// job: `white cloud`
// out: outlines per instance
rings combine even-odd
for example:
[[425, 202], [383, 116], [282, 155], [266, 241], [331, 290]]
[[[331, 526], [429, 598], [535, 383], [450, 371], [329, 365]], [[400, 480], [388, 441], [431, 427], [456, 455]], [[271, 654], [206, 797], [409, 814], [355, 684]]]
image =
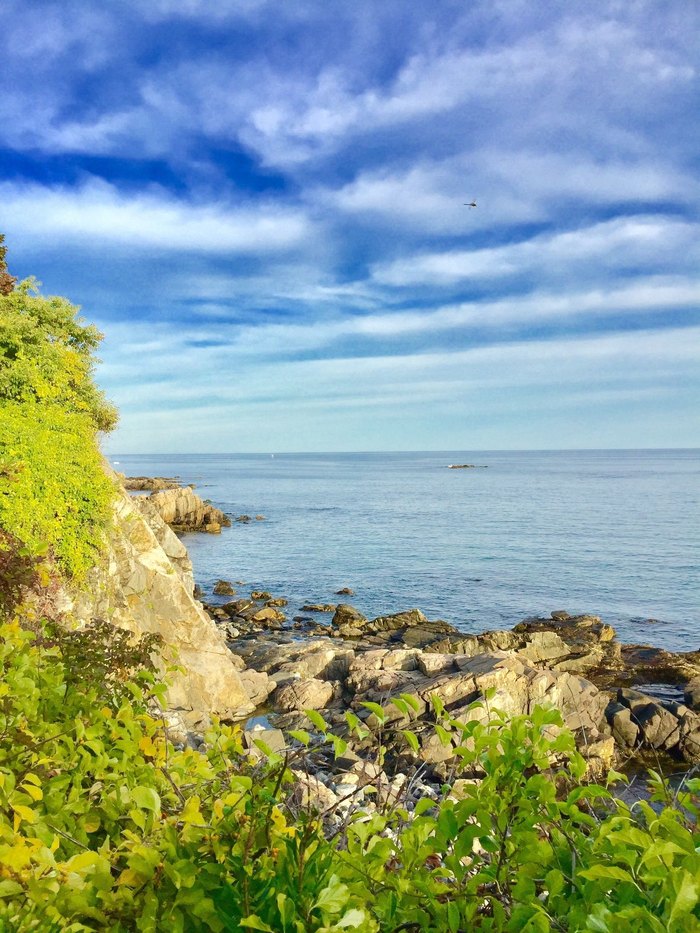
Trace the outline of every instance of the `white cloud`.
[[453, 250], [408, 256], [392, 262], [376, 264], [371, 274], [375, 281], [385, 285], [402, 287], [418, 285], [441, 286], [472, 280], [487, 280], [536, 272], [541, 280], [579, 273], [586, 267], [593, 267], [592, 274], [599, 277], [606, 270], [648, 265], [652, 269], [663, 263], [667, 269], [693, 267], [699, 253], [698, 226], [686, 221], [660, 216], [620, 217], [575, 230], [537, 236], [529, 240], [497, 247], [466, 250]]
[[8, 183], [0, 184], [0, 192], [5, 230], [20, 238], [100, 242], [184, 252], [201, 251], [212, 253], [253, 253], [286, 250], [296, 246], [312, 233], [310, 221], [301, 211], [263, 201], [242, 205], [215, 203], [198, 204], [178, 199], [160, 190], [137, 194], [122, 193], [107, 183], [92, 181], [77, 189]]

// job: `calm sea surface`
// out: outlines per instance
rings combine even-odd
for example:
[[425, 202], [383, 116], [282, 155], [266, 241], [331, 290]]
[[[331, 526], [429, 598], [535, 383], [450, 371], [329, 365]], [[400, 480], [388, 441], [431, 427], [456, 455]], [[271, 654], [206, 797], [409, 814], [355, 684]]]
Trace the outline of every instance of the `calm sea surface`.
[[[115, 456], [110, 461], [128, 475], [177, 475], [231, 515], [263, 513], [267, 521], [233, 525], [219, 536], [192, 534], [185, 537], [199, 582], [208, 593], [217, 578], [241, 581], [240, 594], [260, 588], [290, 599], [290, 616], [305, 602], [350, 602], [370, 617], [417, 606], [431, 618], [443, 618], [468, 633], [511, 626], [527, 616], [558, 610], [596, 613], [615, 626], [622, 640], [649, 643], [675, 650], [700, 650], [700, 450], [662, 451], [483, 452], [331, 454]], [[449, 463], [475, 463], [482, 469], [449, 470]], [[348, 585], [356, 592], [354, 597], [335, 597], [335, 591]]]

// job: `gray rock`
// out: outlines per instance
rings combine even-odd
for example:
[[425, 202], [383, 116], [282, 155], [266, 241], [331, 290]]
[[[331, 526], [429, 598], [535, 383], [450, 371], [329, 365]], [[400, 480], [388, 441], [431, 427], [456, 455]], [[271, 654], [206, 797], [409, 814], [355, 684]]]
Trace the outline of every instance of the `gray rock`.
[[265, 753], [256, 745], [256, 741], [262, 742], [274, 753], [284, 752], [286, 748], [286, 740], [282, 731], [278, 729], [262, 729], [257, 728], [250, 730], [245, 730], [243, 734], [244, 743], [252, 757], [259, 759], [265, 757]]
[[685, 703], [689, 706], [691, 710], [700, 710], [700, 675], [690, 680], [686, 685], [684, 691], [684, 697]]
[[671, 713], [658, 703], [650, 702], [644, 705], [635, 706], [632, 712], [634, 720], [641, 729], [644, 744], [656, 749], [669, 750], [679, 743], [680, 735], [680, 727], [679, 720]]
[[301, 680], [285, 684], [277, 688], [273, 697], [274, 704], [281, 710], [286, 712], [297, 711], [301, 712], [308, 708], [316, 710], [324, 708], [334, 697], [334, 683], [313, 678], [306, 680]]
[[252, 702], [257, 706], [261, 705], [275, 689], [277, 685], [266, 673], [256, 671], [249, 669], [240, 670], [239, 676], [244, 688], [250, 697]]
[[336, 605], [334, 616], [331, 623], [336, 627], [348, 626], [362, 630], [368, 619], [354, 607], [348, 604], [341, 604]]
[[606, 717], [611, 728], [614, 739], [620, 745], [624, 747], [633, 747], [637, 744], [639, 733], [639, 727], [636, 723], [632, 721], [630, 709], [620, 703], [615, 701], [611, 701], [606, 709]]
[[148, 498], [149, 503], [157, 509], [162, 519], [169, 525], [177, 530], [184, 531], [209, 531], [213, 533], [220, 530], [222, 526], [230, 526], [230, 521], [224, 513], [196, 495], [191, 487], [186, 487], [153, 492]]

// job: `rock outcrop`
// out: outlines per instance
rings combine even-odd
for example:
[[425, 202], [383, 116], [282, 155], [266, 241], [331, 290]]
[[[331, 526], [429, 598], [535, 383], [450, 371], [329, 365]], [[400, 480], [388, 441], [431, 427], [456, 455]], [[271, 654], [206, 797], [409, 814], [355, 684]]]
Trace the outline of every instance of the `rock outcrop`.
[[117, 476], [125, 489], [135, 491], [154, 491], [167, 489], [178, 488], [183, 484], [175, 477], [147, 477], [143, 476], [135, 477], [129, 477], [117, 472]]
[[254, 705], [239, 675], [234, 659], [217, 627], [194, 598], [190, 564], [184, 548], [173, 533], [152, 510], [154, 496], [142, 501], [121, 493], [115, 499], [113, 524], [106, 553], [91, 574], [87, 588], [71, 594], [73, 613], [86, 623], [93, 618], [103, 618], [136, 634], [153, 633], [162, 636], [164, 663], [181, 665], [183, 672], [170, 675], [171, 683], [167, 698], [172, 717], [187, 729], [200, 728], [212, 713], [224, 718], [239, 718], [252, 711]]
[[230, 527], [230, 519], [220, 510], [200, 498], [190, 486], [180, 488], [168, 489], [152, 493], [147, 500], [156, 508], [164, 522], [176, 531], [206, 531], [212, 533], [219, 533], [222, 526]]

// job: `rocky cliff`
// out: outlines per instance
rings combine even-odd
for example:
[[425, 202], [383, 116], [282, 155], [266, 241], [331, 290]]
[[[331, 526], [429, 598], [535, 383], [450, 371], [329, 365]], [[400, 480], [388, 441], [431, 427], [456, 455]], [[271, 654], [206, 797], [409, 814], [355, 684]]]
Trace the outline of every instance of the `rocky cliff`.
[[193, 596], [192, 568], [185, 548], [148, 500], [132, 499], [121, 489], [114, 502], [114, 518], [107, 549], [100, 563], [91, 573], [88, 588], [69, 594], [72, 610], [82, 622], [98, 617], [138, 634], [157, 633], [163, 639], [165, 664], [178, 664], [183, 671], [170, 675], [168, 698], [169, 714], [173, 722], [188, 729], [200, 728], [213, 713], [223, 718], [239, 718], [252, 711], [254, 706], [238, 672], [236, 661], [213, 622]]

